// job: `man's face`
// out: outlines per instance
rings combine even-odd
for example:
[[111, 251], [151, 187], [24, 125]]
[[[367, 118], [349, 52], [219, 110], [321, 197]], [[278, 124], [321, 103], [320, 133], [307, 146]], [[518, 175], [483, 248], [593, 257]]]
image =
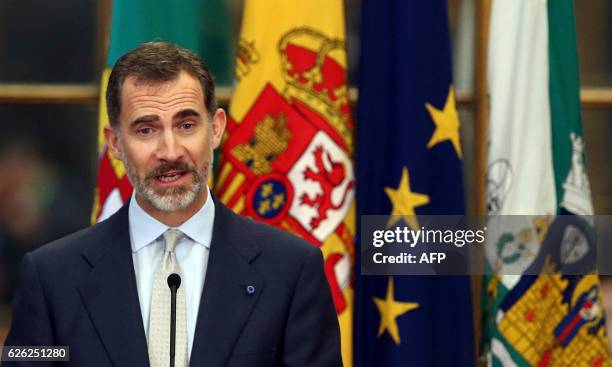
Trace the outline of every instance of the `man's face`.
[[213, 150], [219, 146], [225, 125], [225, 113], [220, 108], [211, 119], [205, 108], [203, 92], [199, 80], [182, 71], [175, 80], [167, 82], [142, 82], [133, 77], [127, 77], [123, 85], [121, 99], [121, 110], [116, 130], [109, 127], [105, 131], [108, 146], [114, 156], [122, 160], [129, 178], [135, 190], [142, 206], [164, 212], [173, 212], [200, 208], [206, 199], [206, 186], [212, 166]]

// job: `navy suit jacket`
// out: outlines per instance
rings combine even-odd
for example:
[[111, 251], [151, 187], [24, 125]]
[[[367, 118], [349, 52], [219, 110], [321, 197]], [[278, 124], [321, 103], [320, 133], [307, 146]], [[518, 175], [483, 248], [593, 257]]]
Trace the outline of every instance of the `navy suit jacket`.
[[[341, 366], [339, 327], [329, 288], [324, 273], [322, 254], [319, 249], [296, 237], [269, 226], [238, 216], [217, 201], [214, 226], [207, 273], [196, 324], [190, 366], [220, 367], [225, 366]], [[140, 310], [130, 244], [127, 204], [107, 220], [42, 247], [26, 255], [23, 261], [21, 277], [13, 304], [13, 319], [5, 346], [52, 345], [70, 346], [70, 366], [149, 366], [147, 343]], [[3, 362], [2, 367], [31, 365]], [[250, 285], [256, 289], [252, 295], [245, 289]], [[32, 366], [44, 366], [39, 361]]]

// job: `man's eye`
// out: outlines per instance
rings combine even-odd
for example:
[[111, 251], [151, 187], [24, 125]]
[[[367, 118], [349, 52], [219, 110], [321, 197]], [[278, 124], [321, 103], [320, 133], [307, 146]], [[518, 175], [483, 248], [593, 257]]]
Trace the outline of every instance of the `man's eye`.
[[181, 124], [181, 128], [185, 130], [189, 130], [193, 128], [194, 126], [194, 124], [190, 122], [185, 122]]
[[146, 128], [140, 128], [138, 131], [139, 133], [143, 135], [147, 135], [151, 133], [152, 131], [152, 129], [148, 127], [144, 127]]

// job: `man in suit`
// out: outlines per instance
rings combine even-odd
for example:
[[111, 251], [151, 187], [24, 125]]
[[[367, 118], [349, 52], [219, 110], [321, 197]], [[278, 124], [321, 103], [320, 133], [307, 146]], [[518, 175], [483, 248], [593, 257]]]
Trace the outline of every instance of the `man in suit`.
[[[13, 320], [5, 346], [69, 346], [71, 366], [165, 366], [169, 365], [170, 293], [166, 280], [169, 274], [177, 273], [182, 281], [176, 296], [176, 366], [316, 366], [341, 367], [339, 329], [330, 291], [324, 274], [322, 254], [319, 249], [290, 234], [236, 215], [211, 196], [207, 186], [214, 150], [220, 145], [226, 122], [225, 112], [216, 106], [213, 80], [205, 64], [193, 53], [171, 44], [157, 42], [141, 45], [118, 60], [111, 74], [106, 95], [110, 124], [104, 131], [108, 147], [113, 155], [122, 161], [135, 192], [129, 203], [105, 221], [54, 242], [26, 255], [23, 261], [21, 277], [13, 307]], [[12, 362], [4, 362], [1, 366], [13, 366]]]

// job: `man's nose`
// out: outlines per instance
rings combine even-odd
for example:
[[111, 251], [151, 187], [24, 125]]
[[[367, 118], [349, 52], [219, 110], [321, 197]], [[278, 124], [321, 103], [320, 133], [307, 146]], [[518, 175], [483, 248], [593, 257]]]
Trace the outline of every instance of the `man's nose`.
[[160, 137], [159, 145], [157, 151], [157, 158], [161, 160], [172, 162], [180, 160], [183, 156], [184, 150], [179, 138], [174, 133], [172, 130], [166, 130]]

